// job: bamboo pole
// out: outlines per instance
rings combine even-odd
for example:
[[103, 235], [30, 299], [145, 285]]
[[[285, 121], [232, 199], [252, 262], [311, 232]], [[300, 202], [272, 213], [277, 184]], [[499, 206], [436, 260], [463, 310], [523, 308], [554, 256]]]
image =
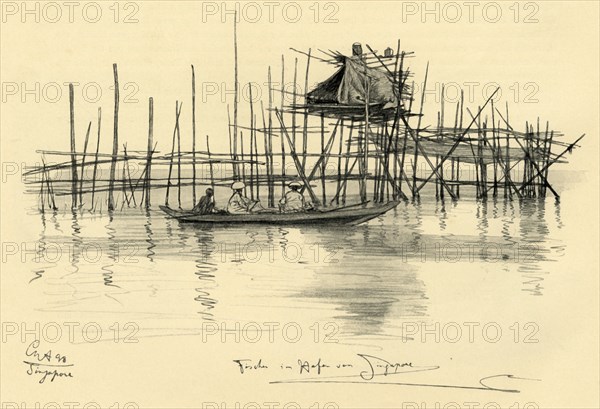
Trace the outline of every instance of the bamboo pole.
[[[238, 127], [238, 71], [238, 54], [237, 31], [237, 10], [234, 16], [234, 94], [234, 118], [233, 141], [233, 152], [234, 160], [237, 161], [237, 149]], [[239, 164], [233, 164], [237, 169], [234, 173], [236, 174], [239, 180]]]
[[[146, 209], [149, 209], [151, 205], [151, 167], [152, 163], [153, 141], [153, 124], [154, 108], [153, 99], [151, 96], [149, 99], [149, 123], [148, 130], [147, 153], [145, 172], [146, 172], [145, 177], [144, 192], [145, 190], [145, 205]], [[195, 203], [195, 195], [194, 197], [194, 205]]]
[[[374, 160], [375, 164], [374, 165], [373, 191], [373, 200], [376, 204], [379, 200], [379, 189], [381, 174], [381, 162], [380, 153], [377, 151]], [[383, 139], [381, 133], [381, 127], [378, 127], [375, 136], [375, 146], [382, 152]]]
[[[254, 150], [255, 170], [255, 175], [256, 199], [260, 202], [260, 175], [258, 159], [258, 153], [257, 136], [256, 138], [257, 130], [253, 128], [251, 135], [253, 139]], [[253, 121], [256, 125], [256, 113], [252, 116], [254, 117]]]
[[91, 127], [92, 122], [90, 121], [87, 128], [86, 135], [84, 143], [84, 148], [82, 158], [81, 169], [79, 183], [79, 205], [83, 207], [83, 187], [85, 167], [85, 163], [89, 138]]
[[[347, 180], [349, 172], [349, 164], [352, 142], [352, 137], [354, 126], [354, 120], [351, 118], [349, 134], [346, 150], [346, 154], [344, 170], [344, 175], [342, 195], [342, 201], [341, 199], [342, 206], [346, 204]], [[335, 196], [339, 195], [339, 188], [338, 190]]]
[[309, 71], [311, 55], [311, 50], [309, 47], [308, 56], [306, 70], [304, 87], [304, 91], [305, 95], [304, 102], [305, 107], [304, 112], [303, 134], [302, 147], [302, 168], [305, 169], [306, 165], [307, 150], [308, 130], [308, 85]]
[[70, 115], [70, 136], [71, 158], [71, 167], [72, 175], [71, 180], [72, 192], [72, 208], [77, 207], [77, 189], [78, 185], [77, 164], [76, 152], [75, 131], [74, 106], [74, 88], [72, 82], [69, 85], [69, 93]]
[[492, 99], [491, 104], [491, 110], [492, 132], [492, 139], [493, 153], [492, 157], [493, 165], [493, 198], [497, 197], [498, 191], [498, 160], [496, 152], [498, 152], [499, 144], [497, 144], [496, 130], [494, 102]]
[[[438, 134], [438, 139], [441, 143], [443, 140], [444, 118], [444, 110], [445, 87], [442, 83], [441, 90], [440, 115], [439, 124], [440, 128], [440, 132]], [[444, 161], [438, 153], [436, 156], [436, 164], [439, 160], [440, 164], [439, 169], [440, 179], [444, 179]], [[442, 181], [438, 182], [440, 183], [436, 183], [436, 189], [439, 189], [439, 196], [443, 201], [444, 197], [444, 191], [441, 185]]]
[[[337, 187], [336, 191], [340, 190], [342, 174], [341, 176], [341, 166], [343, 146], [344, 139], [343, 135], [344, 125], [344, 121], [342, 117], [341, 122], [341, 124], [339, 142], [338, 156], [337, 167]], [[336, 195], [335, 199], [336, 203], [336, 205], [339, 205], [339, 195]]]
[[[191, 65], [192, 75], [192, 167], [193, 205], [196, 206], [196, 154], [196, 105], [195, 98], [196, 94], [195, 79], [195, 74], [194, 67], [195, 66]], [[150, 141], [149, 143], [148, 150], [150, 150]]]
[[181, 203], [181, 157], [182, 153], [181, 148], [181, 141], [179, 121], [178, 119], [176, 125], [177, 137], [177, 188], [178, 208], [180, 209], [182, 208]]
[[[283, 139], [284, 138], [280, 137], [281, 153], [281, 159], [282, 163], [281, 174], [282, 179], [281, 182], [281, 197], [283, 198], [285, 194], [286, 172], [285, 144]], [[285, 79], [285, 62], [283, 54], [281, 57], [281, 62], [282, 66], [281, 70], [281, 96], [280, 109], [283, 114], [284, 106], [285, 85], [284, 87]], [[283, 134], [284, 129], [281, 127], [281, 134]]]
[[[322, 196], [322, 200], [323, 206], [327, 206], [326, 197], [326, 186], [325, 173], [326, 171], [325, 166], [325, 162], [321, 160], [321, 180]], [[325, 134], [324, 119], [324, 115], [322, 112], [320, 117], [321, 123], [321, 151], [324, 152], [325, 150]]]
[[[214, 178], [214, 176], [213, 163], [211, 158], [211, 154], [209, 142], [209, 135], [206, 135], [207, 156], [209, 160], [210, 181], [211, 181], [210, 185], [214, 192], [215, 185]], [[196, 204], [195, 202], [194, 205]]]
[[[41, 176], [40, 185], [40, 190], [39, 194], [40, 202], [40, 209], [42, 213], [44, 213], [45, 207], [44, 187], [45, 179], [45, 173], [44, 171]], [[45, 166], [43, 169], [45, 170]], [[49, 197], [48, 200], [49, 202]]]
[[417, 147], [418, 143], [423, 113], [424, 100], [427, 81], [428, 75], [429, 63], [428, 61], [426, 68], [425, 76], [423, 86], [421, 98], [419, 115], [417, 124], [417, 128], [414, 137], [415, 146], [414, 150], [413, 159], [413, 175], [412, 182], [413, 180], [412, 193], [413, 198], [418, 194], [416, 183], [417, 183], [417, 169], [418, 151]]
[[252, 87], [250, 82], [249, 85], [249, 94], [250, 116], [250, 176], [250, 195], [252, 200], [254, 200], [254, 160], [253, 156], [254, 152], [254, 130], [255, 126], [254, 119], [254, 113], [252, 95]]
[[[123, 196], [123, 202], [122, 200], [121, 211], [124, 207], [125, 203], [127, 203], [128, 208], [130, 205], [130, 201], [127, 193], [126, 186], [126, 168], [127, 162], [126, 160], [127, 156], [125, 152], [124, 154], [124, 159], [122, 168], [121, 187], [122, 192]], [[125, 144], [124, 147], [126, 146]]]
[[271, 178], [268, 188], [269, 190], [269, 207], [275, 207], [274, 200], [274, 176], [275, 172], [273, 158], [274, 160], [272, 141], [272, 133], [273, 129], [272, 118], [273, 94], [271, 72], [271, 68], [269, 65], [268, 72], [268, 133], [269, 155]]
[[114, 94], [114, 116], [113, 139], [113, 145], [111, 163], [108, 196], [108, 210], [112, 212], [115, 208], [113, 193], [114, 187], [114, 182], [116, 170], [116, 166], [118, 151], [118, 124], [119, 102], [119, 87], [118, 78], [117, 63], [113, 64], [114, 86], [115, 91]]
[[[549, 141], [546, 154], [546, 160], [544, 164], [545, 170], [544, 177], [542, 178], [546, 181], [548, 177], [549, 165], [551, 157], [552, 148], [554, 133], [554, 131], [551, 131], [549, 139]], [[546, 190], [547, 186], [544, 186], [544, 198], [546, 194]]]
[[101, 107], [98, 107], [98, 121], [97, 140], [95, 153], [94, 164], [92, 179], [92, 192], [90, 212], [94, 209], [94, 201], [96, 182], [96, 178], [98, 162], [99, 149], [101, 130]]
[[247, 196], [246, 175], [245, 165], [246, 165], [245, 161], [244, 144], [244, 140], [243, 133], [244, 132], [240, 131], [240, 149], [241, 171], [241, 180], [244, 181], [244, 195]]
[[272, 189], [272, 181], [271, 183], [272, 175], [272, 171], [270, 165], [270, 159], [272, 156], [269, 150], [269, 135], [265, 117], [264, 108], [262, 100], [261, 101], [261, 106], [263, 127], [264, 131], [263, 134], [264, 150], [266, 173], [268, 202], [268, 207], [273, 207], [272, 201], [273, 203]]
[[227, 105], [228, 123], [229, 146], [230, 150], [230, 157], [232, 161], [232, 169], [233, 179], [238, 181], [237, 172], [233, 145], [232, 128], [230, 109], [229, 105]]
[[294, 144], [294, 149], [296, 149], [296, 113], [297, 91], [297, 76], [298, 60], [299, 59], [295, 58], [294, 71], [293, 81], [292, 110], [293, 108], [292, 117], [292, 141]]
[[[506, 142], [505, 153], [506, 157], [505, 162], [505, 167], [504, 171], [505, 175], [510, 175], [510, 133], [507, 129], [506, 136]], [[505, 181], [504, 186], [504, 197], [509, 199], [512, 195], [511, 191], [508, 188], [508, 180], [505, 176], [504, 181]], [[508, 102], [506, 102], [506, 115], [507, 127], [509, 126], [508, 123], [509, 117]]]
[[[403, 176], [405, 178], [405, 163], [406, 151], [408, 139], [408, 134], [410, 115], [406, 120], [406, 122], [403, 142], [401, 159], [399, 169], [400, 173], [398, 179], [400, 180], [399, 185], [395, 179], [394, 184], [400, 187], [399, 193], [403, 196], [405, 196], [401, 189]], [[408, 113], [412, 112], [412, 106], [414, 99], [412, 92], [411, 93], [411, 97], [409, 102], [409, 106]], [[414, 80], [412, 84], [412, 88], [414, 91]], [[398, 129], [400, 125], [398, 122]], [[416, 145], [415, 148], [416, 151]]]
[[169, 198], [171, 182], [172, 171], [175, 151], [175, 144], [178, 126], [180, 111], [181, 113], [181, 106], [177, 100], [176, 103], [176, 120], [172, 140], [172, 146], [169, 167], [168, 176], [166, 189], [165, 206], [169, 207]]

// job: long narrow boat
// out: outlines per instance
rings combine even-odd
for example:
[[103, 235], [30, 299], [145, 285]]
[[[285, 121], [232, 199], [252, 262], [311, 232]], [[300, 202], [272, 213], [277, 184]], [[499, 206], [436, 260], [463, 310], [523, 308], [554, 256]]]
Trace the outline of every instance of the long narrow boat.
[[214, 214], [200, 215], [191, 211], [173, 209], [167, 206], [160, 206], [160, 209], [168, 215], [182, 222], [191, 223], [224, 224], [262, 224], [285, 225], [304, 225], [328, 223], [342, 225], [357, 225], [370, 220], [383, 214], [397, 206], [401, 202], [397, 201], [392, 201], [385, 204], [374, 206], [362, 205], [358, 205], [294, 213], [272, 213], [266, 212], [262, 213], [240, 214], [212, 213]]

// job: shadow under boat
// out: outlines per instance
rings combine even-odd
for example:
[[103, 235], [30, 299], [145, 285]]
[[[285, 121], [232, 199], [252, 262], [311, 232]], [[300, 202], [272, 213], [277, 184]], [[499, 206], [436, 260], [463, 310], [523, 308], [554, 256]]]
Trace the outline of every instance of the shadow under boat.
[[228, 224], [264, 224], [285, 225], [320, 224], [325, 223], [349, 225], [357, 225], [366, 222], [383, 214], [396, 207], [401, 201], [393, 201], [380, 205], [370, 206], [366, 203], [328, 209], [320, 209], [303, 212], [291, 213], [278, 213], [266, 212], [243, 214], [214, 213], [201, 215], [189, 210], [179, 210], [173, 209], [167, 206], [160, 206], [160, 209], [168, 215], [182, 222], [193, 223]]

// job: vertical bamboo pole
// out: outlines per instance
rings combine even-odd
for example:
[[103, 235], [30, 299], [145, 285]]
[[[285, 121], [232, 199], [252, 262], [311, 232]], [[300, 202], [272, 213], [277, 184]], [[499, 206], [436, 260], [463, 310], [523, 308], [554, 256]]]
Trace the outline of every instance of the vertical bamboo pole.
[[[529, 178], [528, 175], [528, 160], [529, 154], [528, 156], [529, 148], [529, 125], [528, 121], [526, 121], [525, 128], [526, 128], [525, 135], [525, 152], [524, 150], [525, 155], [523, 163], [523, 179], [522, 184], [524, 185]], [[524, 189], [523, 194], [528, 197], [529, 187], [526, 186]]]
[[[547, 181], [548, 179], [548, 174], [550, 166], [552, 148], [554, 133], [554, 131], [551, 131], [550, 134], [548, 146], [546, 154], [546, 162], [544, 166], [545, 170], [544, 171], [544, 180]], [[544, 197], [546, 193], [547, 184], [546, 182], [544, 185]]]
[[417, 168], [418, 150], [419, 136], [422, 118], [425, 93], [427, 82], [429, 62], [428, 61], [426, 68], [425, 77], [422, 92], [420, 109], [417, 127], [415, 134], [415, 141], [413, 160], [413, 178], [412, 195], [414, 198], [417, 194], [416, 188], [417, 176]]
[[381, 179], [381, 153], [383, 150], [382, 146], [383, 144], [382, 132], [381, 127], [378, 127], [375, 134], [375, 142], [374, 144], [380, 152], [376, 152], [374, 160], [374, 168], [373, 191], [373, 199], [374, 203], [379, 202], [379, 187]]
[[71, 178], [72, 192], [72, 208], [77, 207], [77, 190], [78, 186], [77, 163], [76, 153], [75, 132], [74, 107], [74, 90], [72, 82], [69, 86], [70, 119], [70, 137], [71, 159], [71, 168], [72, 174]]
[[[385, 195], [386, 201], [390, 201], [389, 192], [389, 185], [392, 180], [388, 177], [391, 176], [389, 171], [390, 169], [390, 157], [392, 146], [392, 139], [393, 133], [390, 133], [388, 126], [388, 122], [387, 118], [384, 122], [384, 126], [385, 132], [384, 131], [386, 145], [385, 149], [384, 166], [384, 170], [383, 185], [385, 189]], [[384, 190], [382, 187], [381, 194], [382, 200], [383, 202]], [[395, 184], [394, 187], [394, 193], [395, 191]]]
[[[456, 193], [455, 185], [454, 184], [456, 181], [457, 177], [455, 174], [455, 160], [453, 157], [451, 160], [451, 179], [453, 183], [452, 188], [452, 193]], [[458, 101], [456, 106], [455, 117], [454, 125], [453, 130], [453, 137], [456, 137], [458, 130], [458, 119], [460, 106], [460, 102]]]
[[504, 174], [505, 172], [504, 183], [504, 197], [509, 199], [512, 195], [512, 191], [509, 188], [509, 182], [508, 178], [510, 171], [510, 132], [509, 117], [508, 102], [506, 102], [506, 128], [507, 126], [506, 135], [505, 160], [505, 167]]
[[229, 146], [230, 150], [230, 157], [231, 159], [233, 179], [238, 181], [235, 159], [233, 140], [232, 133], [232, 125], [229, 105], [227, 105], [228, 121]]
[[[321, 175], [322, 197], [322, 202], [324, 207], [328, 206], [327, 205], [326, 198], [326, 185], [325, 174], [326, 170], [325, 163], [324, 159], [321, 163]], [[325, 114], [321, 113], [321, 152], [325, 153], [325, 132], [324, 119], [324, 115]]]
[[498, 179], [497, 175], [498, 165], [498, 157], [497, 157], [499, 149], [499, 145], [497, 142], [496, 132], [495, 113], [494, 102], [492, 98], [491, 103], [491, 109], [492, 131], [492, 141], [493, 151], [492, 155], [493, 165], [493, 197], [497, 197], [498, 189]]
[[[280, 130], [281, 132], [280, 138], [281, 146], [281, 157], [282, 165], [281, 174], [282, 178], [281, 183], [281, 197], [285, 196], [286, 171], [285, 145], [283, 136], [284, 132], [283, 123]], [[283, 54], [281, 57], [282, 70], [281, 75], [281, 98], [280, 107], [281, 113], [283, 116], [284, 108], [284, 101], [285, 85], [284, 87], [285, 79], [285, 62]]]
[[370, 83], [367, 71], [366, 63], [365, 65], [365, 73], [364, 71], [366, 85], [365, 88], [365, 113], [364, 134], [363, 161], [363, 172], [362, 176], [361, 197], [361, 202], [364, 203], [367, 201], [367, 186], [368, 162], [369, 130], [369, 120], [370, 112], [369, 114], [370, 94]]
[[178, 101], [176, 101], [176, 121], [173, 134], [172, 141], [172, 146], [169, 167], [167, 183], [165, 202], [165, 206], [169, 207], [169, 196], [170, 192], [171, 180], [173, 166], [175, 151], [175, 144], [177, 133], [179, 117], [181, 107], [180, 106]]
[[[191, 65], [192, 73], [192, 176], [193, 206], [197, 205], [196, 204], [196, 110], [195, 95], [196, 91], [195, 82], [195, 74], [194, 67], [195, 66]], [[149, 145], [148, 149], [150, 150], [151, 146]]]
[[296, 149], [296, 119], [297, 87], [297, 74], [298, 60], [299, 59], [295, 58], [294, 71], [293, 83], [292, 110], [292, 140], [295, 151]]
[[254, 152], [254, 143], [253, 132], [254, 131], [250, 130], [249, 142], [250, 146], [250, 175], [249, 180], [250, 196], [253, 201], [254, 199], [254, 160], [253, 156]]
[[245, 182], [246, 180], [245, 162], [244, 145], [244, 140], [243, 133], [244, 132], [240, 131], [240, 151], [241, 177], [243, 182], [244, 180], [244, 195], [247, 196], [247, 187]]
[[182, 208], [181, 203], [181, 158], [182, 154], [181, 149], [181, 141], [179, 121], [178, 119], [176, 124], [177, 138], [177, 181], [178, 179], [177, 186], [177, 190], [178, 206], [180, 210]]
[[[258, 130], [254, 128], [251, 132], [251, 137], [253, 138], [254, 152], [254, 160], [256, 163], [254, 164], [255, 174], [256, 199], [260, 201], [260, 174], [258, 160], [258, 152], [257, 137], [256, 135]], [[255, 113], [253, 121], [256, 127], [256, 115]]]
[[269, 149], [269, 131], [266, 125], [266, 121], [265, 117], [264, 108], [262, 100], [261, 101], [261, 105], [263, 128], [263, 133], [264, 151], [266, 172], [267, 188], [267, 192], [268, 198], [267, 202], [269, 207], [272, 207], [272, 202], [273, 200], [271, 188], [272, 184], [271, 182], [272, 176], [272, 171], [270, 165], [270, 159], [271, 155]]
[[[460, 157], [458, 157], [456, 161], [456, 179], [457, 183], [456, 188], [456, 196], [460, 198]], [[463, 125], [464, 102], [464, 90], [461, 89], [460, 110], [460, 114], [459, 127], [462, 131]]]
[[[270, 164], [271, 179], [270, 179], [268, 188], [269, 194], [269, 207], [274, 208], [274, 166], [273, 157], [272, 134], [273, 129], [272, 120], [273, 92], [272, 87], [271, 68], [269, 65], [268, 72], [268, 145], [269, 149], [268, 153], [268, 157]], [[283, 138], [283, 134], [281, 137]]]
[[126, 145], [127, 144], [124, 145], [125, 149], [124, 152], [122, 169], [121, 184], [123, 199], [121, 209], [122, 210], [125, 204], [126, 202], [129, 208], [130, 205], [130, 201], [127, 193], [126, 186], [126, 166], [128, 166], [127, 160]]
[[[275, 171], [273, 168], [273, 87], [271, 79], [271, 67], [269, 66], [268, 78], [269, 98], [269, 105], [268, 109], [269, 117], [269, 134], [268, 132], [269, 140], [269, 159], [271, 163], [271, 180], [269, 184], [269, 207], [275, 207]], [[283, 138], [283, 134], [281, 137]]]
[[346, 149], [346, 153], [344, 171], [344, 177], [342, 195], [342, 202], [341, 200], [342, 205], [346, 205], [346, 196], [347, 180], [349, 168], [349, 163], [351, 152], [352, 141], [352, 137], [354, 126], [354, 120], [352, 117], [350, 120], [350, 127], [348, 139]]
[[83, 204], [83, 187], [85, 167], [85, 163], [89, 138], [91, 127], [92, 122], [90, 121], [87, 128], [82, 158], [81, 168], [79, 182], [79, 205], [82, 206]]
[[210, 182], [211, 187], [214, 191], [215, 186], [214, 175], [213, 165], [212, 158], [209, 141], [209, 135], [206, 135], [206, 140], [207, 154], [209, 162]]
[[254, 130], [255, 126], [254, 119], [254, 113], [252, 95], [252, 86], [249, 82], [249, 94], [250, 116], [250, 195], [252, 200], [254, 200], [254, 162], [253, 158], [254, 152]]
[[[540, 129], [540, 119], [538, 116], [537, 118], [535, 148], [533, 149], [532, 174], [533, 172], [537, 173], [534, 168], [539, 168], [539, 163], [538, 155], [540, 151], [540, 142], [541, 138]], [[538, 196], [541, 196], [541, 192], [542, 188], [545, 184], [542, 183], [541, 176], [543, 175], [538, 174], [537, 179], [538, 182], [537, 191]], [[535, 187], [534, 189], [534, 197], [535, 195]]]
[[[444, 138], [444, 108], [445, 88], [443, 83], [442, 85], [442, 89], [440, 107], [440, 132], [438, 136], [440, 141], [443, 142]], [[436, 154], [436, 158], [435, 162], [437, 163], [441, 161], [440, 172], [440, 179], [442, 179], [439, 184], [440, 195], [440, 199], [444, 200], [444, 189], [442, 185], [444, 182], [444, 159], [439, 157], [441, 156]]]
[[237, 170], [233, 173], [236, 174], [239, 180], [239, 165], [237, 161], [237, 149], [238, 127], [238, 61], [238, 54], [237, 31], [237, 11], [234, 16], [234, 94], [234, 109], [233, 142], [233, 152], [234, 166]]
[[303, 135], [302, 146], [302, 168], [305, 172], [306, 164], [307, 151], [308, 129], [308, 85], [309, 71], [311, 55], [311, 49], [309, 49], [306, 70], [304, 87], [304, 91], [305, 95], [304, 102], [305, 107], [304, 112]]
[[343, 148], [344, 136], [344, 121], [342, 117], [341, 121], [340, 128], [338, 156], [337, 167], [337, 183], [336, 196], [335, 200], [337, 205], [339, 205], [339, 193], [341, 185], [341, 177], [342, 179], [341, 170], [341, 165]]
[[109, 178], [108, 199], [108, 210], [112, 212], [115, 208], [113, 193], [118, 149], [118, 124], [119, 102], [119, 87], [118, 78], [117, 63], [113, 64], [114, 84], [114, 116], [113, 139], [113, 145]]
[[[546, 124], [546, 128], [544, 134], [544, 138], [543, 149], [540, 155], [540, 164], [541, 166], [545, 166], [547, 153], [548, 143], [549, 123], [547, 120]], [[543, 183], [540, 186], [540, 196], [545, 197], [546, 193], [546, 185], [547, 184]], [[542, 175], [540, 175], [541, 179]]]
[[[44, 187], [45, 179], [45, 166], [43, 166], [42, 171], [42, 173], [40, 183], [40, 191], [39, 195], [40, 199], [40, 209], [42, 213], [44, 213], [45, 207]], [[49, 202], [49, 197], [48, 200]]]
[[92, 191], [91, 204], [90, 211], [94, 209], [94, 202], [96, 182], [96, 178], [98, 163], [99, 153], [99, 149], [101, 130], [101, 107], [98, 107], [98, 119], [97, 140], [95, 153], [94, 164], [92, 179]]
[[[153, 99], [151, 96], [149, 99], [149, 118], [148, 137], [147, 150], [145, 182], [144, 191], [145, 189], [145, 205], [146, 209], [149, 209], [151, 205], [151, 169], [153, 146], [153, 118], [154, 108]], [[194, 206], [195, 204], [195, 198], [194, 200]]]
[[[441, 132], [440, 127], [440, 120], [441, 116], [439, 111], [438, 110], [437, 117], [437, 131], [436, 140], [439, 141], [439, 133]], [[435, 181], [435, 194], [437, 200], [439, 197], [439, 179], [437, 175], [436, 174]], [[436, 169], [439, 165], [439, 157], [436, 153]]]
[[[402, 192], [402, 180], [405, 174], [405, 160], [407, 144], [409, 134], [408, 133], [408, 126], [405, 126], [405, 130], [404, 134], [402, 151], [400, 164], [399, 169], [400, 173], [398, 179], [399, 180], [400, 192]], [[411, 93], [411, 97], [409, 102], [409, 106], [408, 113], [412, 112], [412, 106], [414, 99], [412, 91]], [[410, 115], [406, 119], [406, 124], [408, 125], [410, 119]], [[412, 88], [414, 91], [414, 80], [412, 84]], [[399, 123], [398, 126], [399, 128]], [[416, 145], [415, 148], [416, 150]]]

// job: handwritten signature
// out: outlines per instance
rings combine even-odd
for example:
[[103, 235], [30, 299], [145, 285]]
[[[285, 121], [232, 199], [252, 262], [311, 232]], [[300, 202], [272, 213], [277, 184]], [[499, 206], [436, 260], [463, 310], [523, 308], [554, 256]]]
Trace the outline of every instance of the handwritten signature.
[[57, 354], [53, 354], [51, 349], [43, 353], [38, 350], [40, 346], [40, 341], [35, 339], [27, 348], [25, 353], [28, 359], [23, 361], [28, 367], [27, 372], [26, 373], [31, 376], [39, 376], [40, 378], [38, 382], [42, 384], [48, 379], [52, 382], [57, 378], [73, 378], [70, 368], [74, 366], [73, 364], [68, 362], [66, 355]]
[[480, 390], [513, 393], [519, 393], [521, 390], [494, 387], [488, 384], [493, 380], [503, 379], [512, 381], [516, 380], [539, 381], [539, 379], [531, 379], [518, 377], [511, 374], [497, 374], [480, 378], [477, 384], [467, 385], [461, 385], [452, 383], [398, 382], [397, 376], [420, 372], [431, 372], [439, 370], [441, 367], [437, 365], [425, 366], [416, 365], [409, 361], [403, 361], [399, 362], [365, 354], [357, 354], [358, 362], [328, 361], [321, 358], [315, 361], [300, 359], [293, 363], [282, 363], [274, 366], [270, 365], [263, 359], [256, 360], [248, 359], [237, 359], [233, 361], [242, 375], [250, 372], [283, 371], [303, 376], [301, 378], [271, 381], [270, 384], [299, 383], [326, 383], [349, 384], [365, 383], [404, 386], [439, 388]]

